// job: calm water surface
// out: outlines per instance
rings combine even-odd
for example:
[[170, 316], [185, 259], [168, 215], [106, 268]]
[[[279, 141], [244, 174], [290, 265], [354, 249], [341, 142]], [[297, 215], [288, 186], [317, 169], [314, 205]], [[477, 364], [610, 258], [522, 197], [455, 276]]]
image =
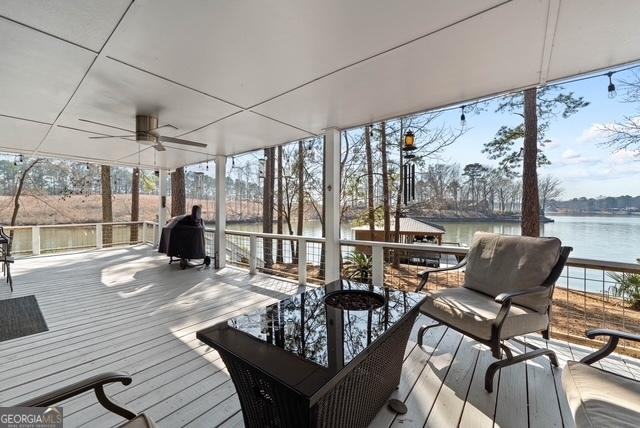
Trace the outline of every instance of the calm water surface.
[[[575, 248], [571, 256], [575, 257], [634, 263], [640, 256], [640, 216], [626, 216], [622, 217], [600, 216], [579, 217], [569, 216], [552, 216], [554, 223], [548, 223], [543, 226], [542, 235], [559, 237], [565, 245], [569, 245]], [[516, 235], [520, 233], [520, 225], [512, 223], [488, 222], [439, 222], [447, 230], [443, 239], [447, 242], [457, 242], [468, 245], [475, 231], [483, 231]], [[306, 221], [304, 227], [304, 234], [308, 236], [321, 236], [321, 224], [317, 221]], [[228, 224], [228, 229], [260, 232], [262, 228], [261, 224]], [[352, 238], [351, 227], [348, 223], [341, 226], [341, 236], [346, 239]]]

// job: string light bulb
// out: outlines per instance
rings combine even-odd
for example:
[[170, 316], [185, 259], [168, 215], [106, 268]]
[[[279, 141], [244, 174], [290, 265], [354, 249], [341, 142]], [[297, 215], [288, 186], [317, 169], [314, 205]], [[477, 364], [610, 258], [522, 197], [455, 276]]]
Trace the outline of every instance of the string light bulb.
[[609, 79], [608, 90], [607, 88], [608, 94], [608, 98], [611, 99], [615, 98], [617, 94], [615, 85], [612, 81], [612, 78], [613, 72], [610, 71], [606, 74]]
[[460, 125], [463, 129], [466, 125], [466, 120], [465, 109], [466, 105], [462, 105], [461, 108]]

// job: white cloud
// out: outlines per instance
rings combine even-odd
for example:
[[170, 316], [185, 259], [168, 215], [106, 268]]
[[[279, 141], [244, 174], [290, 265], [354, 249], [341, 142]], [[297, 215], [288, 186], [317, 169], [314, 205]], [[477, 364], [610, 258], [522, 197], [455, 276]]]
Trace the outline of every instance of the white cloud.
[[611, 159], [614, 164], [619, 165], [625, 164], [631, 162], [640, 161], [640, 155], [638, 152], [622, 149], [624, 150], [619, 150], [611, 154]]
[[601, 161], [601, 160], [594, 157], [588, 157], [570, 148], [568, 148], [562, 152], [560, 161], [554, 161], [553, 163], [558, 166], [578, 165], [585, 164], [595, 164]]
[[551, 150], [552, 150], [559, 147], [560, 145], [560, 143], [558, 141], [554, 140], [546, 140], [548, 141], [544, 142], [544, 149]]
[[575, 141], [580, 144], [585, 144], [593, 142], [598, 143], [602, 141], [607, 133], [606, 128], [612, 124], [593, 123], [589, 128], [585, 129], [582, 133]]
[[580, 157], [581, 155], [574, 150], [572, 149], [566, 149], [562, 154], [562, 158], [566, 160], [575, 159]]

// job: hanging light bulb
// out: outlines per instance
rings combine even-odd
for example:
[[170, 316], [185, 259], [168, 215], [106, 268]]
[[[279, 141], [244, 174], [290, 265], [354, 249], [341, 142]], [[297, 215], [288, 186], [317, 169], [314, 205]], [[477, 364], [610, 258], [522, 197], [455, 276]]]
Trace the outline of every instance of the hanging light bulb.
[[206, 171], [209, 171], [209, 161], [207, 161], [206, 166]]
[[611, 99], [615, 98], [617, 94], [615, 84], [613, 84], [612, 79], [613, 72], [609, 71], [606, 75], [607, 75], [609, 79], [608, 92], [608, 98]]
[[466, 126], [465, 105], [462, 105], [461, 108], [460, 125], [463, 129]]

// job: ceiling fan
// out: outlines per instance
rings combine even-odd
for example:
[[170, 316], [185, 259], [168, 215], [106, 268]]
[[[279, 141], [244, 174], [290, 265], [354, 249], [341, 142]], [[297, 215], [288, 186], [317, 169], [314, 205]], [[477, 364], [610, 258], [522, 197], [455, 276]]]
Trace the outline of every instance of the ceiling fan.
[[[137, 141], [138, 143], [150, 145], [157, 151], [165, 151], [166, 149], [162, 142], [167, 143], [191, 146], [195, 147], [206, 148], [206, 144], [178, 138], [160, 135], [159, 130], [163, 128], [170, 128], [177, 130], [178, 128], [173, 125], [169, 124], [158, 126], [158, 120], [156, 116], [140, 115], [136, 115], [136, 129], [135, 131], [91, 120], [83, 119], [79, 119], [80, 121], [123, 131], [130, 133], [126, 135], [104, 135], [88, 137], [91, 139], [100, 139], [117, 138], [124, 139], [129, 141]], [[135, 140], [131, 139], [135, 137]]]

